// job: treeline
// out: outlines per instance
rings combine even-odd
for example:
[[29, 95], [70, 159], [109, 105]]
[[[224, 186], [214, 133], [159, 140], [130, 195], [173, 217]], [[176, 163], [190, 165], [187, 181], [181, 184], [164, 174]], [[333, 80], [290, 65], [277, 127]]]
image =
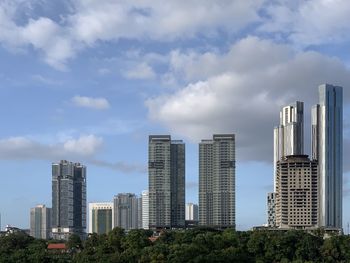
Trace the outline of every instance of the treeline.
[[196, 262], [200, 263], [207, 262], [267, 262], [350, 262], [350, 236], [335, 236], [325, 239], [321, 230], [311, 234], [300, 231], [255, 231], [239, 232], [229, 229], [222, 231], [201, 228], [183, 231], [164, 231], [158, 239], [153, 242], [148, 238], [152, 236], [152, 231], [142, 230], [132, 230], [127, 234], [121, 228], [116, 228], [109, 233], [101, 235], [92, 234], [83, 243], [78, 236], [73, 235], [67, 243], [68, 250], [64, 253], [47, 251], [48, 242], [44, 240], [36, 240], [22, 233], [12, 234], [8, 236], [0, 237], [0, 262], [81, 262], [158, 262]]

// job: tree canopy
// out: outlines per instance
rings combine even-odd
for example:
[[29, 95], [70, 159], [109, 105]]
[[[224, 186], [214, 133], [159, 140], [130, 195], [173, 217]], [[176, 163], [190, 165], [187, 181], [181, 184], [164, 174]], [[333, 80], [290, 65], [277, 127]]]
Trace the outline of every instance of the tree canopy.
[[66, 244], [68, 251], [55, 253], [47, 250], [48, 241], [35, 239], [22, 233], [17, 233], [6, 236], [0, 237], [0, 263], [15, 262], [134, 262], [191, 262], [195, 263], [204, 262], [258, 262], [262, 263], [281, 262], [350, 262], [350, 236], [335, 236], [325, 239], [318, 231], [312, 234], [301, 231], [274, 231], [268, 230], [246, 231], [236, 231], [229, 229], [222, 231], [206, 228], [198, 228], [187, 230], [164, 230], [157, 239], [151, 241], [152, 231], [146, 230], [132, 230], [127, 233], [122, 228], [116, 228], [107, 234], [90, 234], [87, 239], [83, 241], [77, 235], [72, 235]]

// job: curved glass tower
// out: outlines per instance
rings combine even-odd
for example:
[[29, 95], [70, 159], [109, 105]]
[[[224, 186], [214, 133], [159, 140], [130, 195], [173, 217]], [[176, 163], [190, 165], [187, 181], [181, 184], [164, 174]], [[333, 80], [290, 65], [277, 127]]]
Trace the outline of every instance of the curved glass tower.
[[320, 183], [320, 190], [319, 194], [320, 206], [320, 226], [342, 228], [342, 187], [343, 171], [342, 167], [343, 151], [343, 91], [342, 87], [327, 84], [319, 85], [319, 105], [315, 105], [312, 109], [312, 157], [318, 160], [319, 165]]

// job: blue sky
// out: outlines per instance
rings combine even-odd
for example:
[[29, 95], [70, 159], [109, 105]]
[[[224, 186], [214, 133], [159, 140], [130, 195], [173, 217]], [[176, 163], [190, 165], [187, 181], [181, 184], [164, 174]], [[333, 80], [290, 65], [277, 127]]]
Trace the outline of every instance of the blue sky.
[[236, 189], [236, 209], [238, 230], [266, 223], [266, 193], [272, 190], [272, 145], [273, 127], [278, 124], [279, 109], [284, 105], [298, 100], [305, 101], [305, 152], [309, 155], [310, 107], [318, 101], [318, 85], [326, 82], [344, 86], [344, 226], [350, 219], [350, 210], [347, 206], [350, 191], [348, 155], [349, 141], [350, 25], [348, 21], [350, 3], [345, 0], [275, 1], [253, 0], [190, 1], [130, 0], [126, 1], [108, 0], [0, 0], [0, 163], [1, 171], [0, 209], [3, 225], [10, 224], [25, 228], [29, 227], [29, 208], [42, 203], [51, 206], [51, 163], [64, 159], [83, 162], [88, 168], [88, 201], [110, 201], [118, 192], [140, 192], [147, 188], [147, 147], [149, 134], [171, 134], [174, 139], [183, 139], [186, 143], [186, 201], [198, 203], [198, 141], [212, 137], [213, 133], [232, 132], [236, 134], [237, 154]]

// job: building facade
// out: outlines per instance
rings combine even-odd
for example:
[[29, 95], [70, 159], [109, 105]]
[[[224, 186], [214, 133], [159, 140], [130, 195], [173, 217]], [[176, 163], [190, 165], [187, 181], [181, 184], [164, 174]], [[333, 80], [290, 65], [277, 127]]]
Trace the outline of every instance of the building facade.
[[187, 203], [186, 206], [185, 218], [186, 220], [197, 221], [199, 220], [199, 214], [198, 205], [196, 204], [191, 203]]
[[143, 191], [142, 192], [141, 198], [142, 202], [142, 228], [145, 229], [149, 229], [149, 194], [148, 190], [145, 190]]
[[320, 177], [320, 225], [326, 227], [342, 228], [342, 191], [343, 169], [342, 165], [343, 157], [343, 91], [342, 87], [327, 84], [319, 85], [319, 104], [313, 107], [312, 112], [312, 157], [318, 160]]
[[39, 205], [35, 207], [30, 209], [30, 235], [35, 238], [42, 239], [49, 239], [51, 235], [51, 208], [49, 208], [44, 205]]
[[310, 160], [307, 155], [294, 155], [292, 156], [286, 156], [277, 162], [276, 194], [276, 226], [280, 228], [288, 228], [301, 229], [314, 228], [319, 226], [318, 205], [318, 176], [319, 178], [317, 160]]
[[106, 234], [112, 230], [112, 223], [113, 207], [113, 203], [109, 202], [106, 202], [102, 203], [89, 203], [89, 228], [88, 233]]
[[212, 140], [202, 140], [199, 146], [199, 224], [201, 225], [222, 228], [231, 227], [235, 228], [235, 134], [214, 134]]
[[52, 235], [54, 239], [68, 239], [70, 235], [74, 233], [84, 238], [86, 234], [86, 167], [78, 163], [74, 163], [64, 160], [60, 161], [62, 162], [52, 164]]
[[151, 229], [160, 228], [183, 228], [185, 225], [185, 144], [180, 140], [171, 140], [171, 135], [150, 135], [149, 138], [149, 220], [149, 226]]
[[274, 192], [276, 189], [276, 165], [278, 161], [282, 158], [286, 156], [295, 155], [299, 155], [304, 154], [304, 103], [299, 101], [294, 102], [296, 103], [283, 107], [280, 113], [280, 125], [274, 128]]
[[120, 227], [126, 230], [137, 229], [139, 228], [139, 218], [138, 213], [139, 207], [138, 203], [139, 199], [135, 194], [129, 193], [120, 193], [114, 197], [113, 214], [113, 227]]
[[275, 206], [276, 208], [275, 192], [269, 192], [267, 196], [267, 208], [268, 206], [267, 214], [268, 218], [267, 219], [267, 226], [270, 227], [276, 227], [276, 211]]

